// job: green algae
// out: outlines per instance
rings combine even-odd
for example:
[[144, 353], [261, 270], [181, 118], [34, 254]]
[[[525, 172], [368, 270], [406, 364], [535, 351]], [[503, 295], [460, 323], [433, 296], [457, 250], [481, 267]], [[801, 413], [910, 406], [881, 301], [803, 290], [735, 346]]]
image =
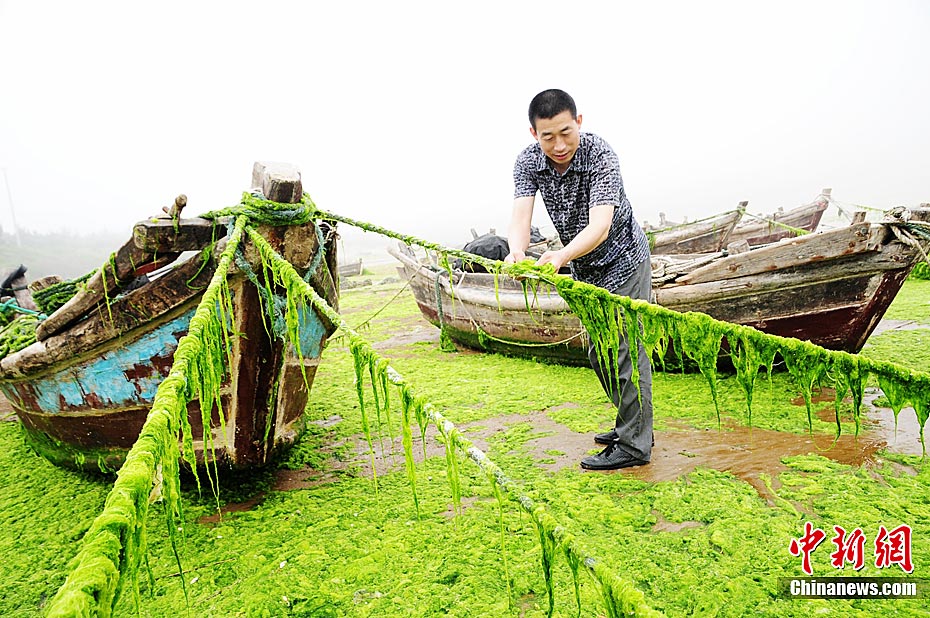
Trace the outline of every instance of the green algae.
[[[372, 441], [372, 434], [366, 411], [364, 392], [364, 369], [370, 362], [367, 348], [363, 348], [358, 341], [350, 341], [352, 355], [354, 360], [356, 392], [359, 403], [359, 409], [362, 422], [362, 426], [367, 444], [370, 457], [373, 480], [376, 494], [377, 494], [377, 475], [374, 458], [374, 449]], [[372, 386], [373, 390], [377, 388], [377, 382], [373, 381]]]
[[[188, 547], [199, 555], [186, 563], [190, 586], [192, 615], [273, 615], [294, 614], [362, 616], [373, 615], [522, 615], [507, 609], [505, 582], [499, 576], [500, 556], [475, 541], [498, 536], [495, 500], [478, 471], [464, 474], [465, 492], [489, 499], [476, 502], [452, 522], [441, 514], [449, 497], [439, 484], [424, 484], [422, 496], [427, 514], [413, 529], [408, 514], [409, 492], [403, 474], [384, 475], [379, 509], [366, 498], [371, 488], [366, 479], [343, 478], [340, 483], [307, 490], [273, 494], [253, 510], [229, 515], [215, 525], [198, 524], [197, 518], [211, 511], [210, 505], [187, 504], [184, 526]], [[533, 472], [531, 466], [524, 477], [543, 494], [557, 498], [548, 504], [562, 519], [569, 516], [613, 563], [637, 573], [638, 582], [669, 616], [689, 615], [697, 605], [716, 597], [723, 615], [744, 615], [758, 607], [761, 615], [790, 616], [797, 603], [775, 596], [776, 578], [798, 572], [799, 564], [780, 546], [799, 534], [796, 519], [780, 509], [771, 510], [748, 485], [729, 475], [711, 471], [695, 473], [677, 482], [650, 484], [616, 475]], [[802, 499], [827, 509], [820, 517], [828, 521], [855, 522], [858, 518], [842, 488], [852, 470], [821, 465], [781, 475], [805, 484], [784, 485], [780, 491], [793, 498], [801, 496], [798, 489], [815, 483], [822, 488]], [[504, 513], [516, 594], [522, 597], [545, 586], [538, 565], [538, 540], [516, 513]], [[144, 617], [171, 614], [184, 599], [170, 591], [177, 588], [163, 532], [151, 539], [155, 594], [150, 600], [148, 584], [142, 586]], [[869, 505], [900, 504], [922, 487], [914, 477], [895, 478], [889, 469], [878, 472], [898, 487], [887, 486], [868, 476], [852, 478]], [[679, 532], [651, 532], [655, 509], [671, 522], [699, 521], [702, 525]], [[869, 616], [879, 605], [856, 606], [841, 600], [828, 615]], [[570, 572], [555, 567], [556, 595], [573, 595]], [[423, 476], [440, 474], [446, 464], [441, 456], [418, 464]], [[594, 605], [598, 589], [581, 580], [580, 588], [584, 607]], [[822, 549], [815, 554], [815, 574], [830, 573]], [[548, 603], [523, 608], [527, 617], [545, 616]], [[835, 485], [824, 487], [822, 475], [843, 474]], [[927, 560], [926, 542], [915, 543], [915, 556]], [[917, 611], [914, 601], [898, 604], [900, 612]], [[880, 517], [876, 512], [859, 525], [869, 526]], [[730, 531], [741, 535], [729, 544], [725, 538]], [[123, 613], [134, 613], [130, 604], [120, 603]], [[837, 491], [835, 503], [826, 500], [828, 491]], [[593, 502], [562, 499], [581, 495]], [[560, 616], [569, 609], [557, 607]]]
[[[711, 323], [710, 327], [703, 328], [697, 327], [694, 321], [679, 320], [675, 327], [675, 333], [683, 351], [697, 362], [709, 384], [716, 404], [716, 353], [713, 369], [705, 361], [712, 346], [716, 346], [715, 352], [719, 351], [721, 338], [728, 335], [727, 328], [719, 323]], [[607, 311], [594, 316], [594, 334], [601, 345], [599, 349], [605, 365], [612, 360], [608, 355], [611, 342], [616, 342], [624, 331], [626, 336], [630, 338], [633, 349], [637, 350], [638, 324], [638, 311], [644, 310], [644, 306], [638, 306], [625, 303], [614, 303]], [[618, 580], [615, 575], [607, 573], [599, 563], [590, 566], [587, 559], [585, 564], [593, 574], [601, 589], [609, 616], [617, 615], [621, 612], [642, 611], [642, 595], [630, 583]], [[926, 422], [926, 405], [915, 393], [926, 384], [926, 376], [922, 374], [905, 374], [897, 367], [881, 367], [877, 370], [871, 366], [864, 369], [882, 373], [888, 380], [907, 381], [906, 390], [916, 409], [922, 425]], [[823, 376], [825, 361], [819, 363], [813, 368], [805, 367], [795, 358], [793, 374], [799, 382], [806, 401], [810, 400], [809, 392], [815, 380]], [[531, 513], [542, 537], [554, 541], [564, 537], [549, 515], [540, 509], [530, 510], [526, 505], [527, 501], [521, 498], [520, 503]], [[405, 412], [411, 406], [423, 436], [427, 417], [435, 420], [441, 416], [427, 411], [427, 404], [415, 397], [406, 399], [402, 397]], [[801, 357], [814, 354], [809, 350], [792, 344], [780, 345], [778, 352], [782, 354], [802, 351]], [[553, 612], [553, 598], [550, 573], [546, 577], [550, 603], [549, 614]], [[546, 567], [547, 557], [551, 555], [543, 542], [544, 571], [551, 571], [551, 563]], [[454, 434], [449, 433], [450, 442], [456, 442], [463, 449], [464, 439], [454, 440]], [[274, 271], [276, 276], [285, 269], [279, 265]], [[564, 292], [562, 280], [555, 282], [560, 287], [560, 293]], [[290, 302], [292, 282], [287, 282]], [[665, 322], [666, 332], [670, 332], [667, 324], [672, 320], [668, 318]], [[591, 298], [590, 289], [587, 294], [577, 296]], [[625, 317], [617, 324], [617, 315]], [[568, 289], [574, 285], [564, 284], [564, 289]], [[808, 415], [810, 424], [810, 408], [808, 404]], [[574, 547], [574, 543], [567, 543], [568, 547]], [[409, 427], [409, 417], [405, 416]]]
[[317, 212], [317, 208], [313, 201], [307, 193], [303, 194], [300, 202], [296, 204], [274, 202], [244, 191], [239, 204], [229, 207], [208, 212], [200, 215], [201, 218], [216, 220], [226, 217], [237, 217], [245, 216], [251, 223], [277, 226], [288, 225], [298, 225], [306, 223], [313, 219]]
[[770, 386], [771, 386], [773, 365], [776, 352], [776, 347], [769, 342], [765, 342], [761, 345], [754, 345], [749, 342], [746, 332], [736, 334], [731, 334], [727, 337], [731, 353], [731, 356], [737, 379], [745, 394], [747, 413], [747, 423], [752, 426], [752, 405], [755, 386], [755, 382], [761, 369], [766, 369]]
[[908, 277], [915, 280], [930, 280], [930, 264], [923, 262], [918, 262], [914, 267]]
[[50, 315], [74, 296], [83, 287], [82, 285], [97, 271], [95, 270], [80, 277], [74, 279], [62, 281], [48, 286], [44, 289], [33, 292], [31, 296], [33, 301], [45, 315]]
[[[425, 515], [414, 527], [405, 472], [382, 475], [378, 508], [370, 501], [371, 481], [342, 475], [337, 483], [291, 492], [273, 492], [250, 511], [227, 514], [217, 525], [197, 522], [216, 508], [190, 491], [184, 494], [185, 564], [192, 615], [440, 616], [492, 615], [538, 617], [547, 614], [548, 602], [535, 602], [545, 585], [539, 566], [538, 531], [517, 512], [498, 508], [491, 486], [479, 471], [462, 467], [463, 495], [479, 497], [451, 521], [443, 514], [449, 503], [448, 488], [438, 483], [424, 483], [419, 491]], [[492, 444], [488, 453], [546, 501], [555, 516], [571, 525], [607, 563], [632, 574], [653, 605], [670, 616], [686, 616], [705, 609], [722, 615], [799, 616], [873, 616], [892, 610], [900, 615], [922, 615], [924, 601], [793, 601], [778, 597], [777, 578], [800, 574], [800, 562], [787, 554], [787, 542], [802, 532], [789, 510], [767, 506], [747, 483], [721, 472], [703, 471], [669, 483], [648, 484], [621, 474], [583, 474], [567, 469], [554, 475], [538, 469], [525, 454], [508, 455]], [[66, 572], [65, 561], [106, 495], [106, 485], [55, 469], [23, 447], [13, 424], [0, 424], [0, 463], [17, 474], [0, 481], [4, 515], [15, 520], [0, 543], [11, 560], [0, 567], [9, 595], [0, 598], [0, 614], [39, 615], [42, 593], [52, 594]], [[921, 471], [915, 477], [883, 464], [874, 476], [816, 458], [792, 458], [792, 472], [779, 474], [778, 497], [814, 504], [820, 527], [837, 520], [850, 529], [860, 524], [870, 535], [890, 507], [899, 521], [927, 521], [923, 497], [930, 482], [918, 456], [897, 459]], [[548, 366], [492, 355], [444, 355], [421, 344], [391, 347], [392, 353], [411, 348], [416, 354], [391, 362], [412, 376], [422, 354], [426, 365], [442, 363], [447, 381], [474, 391], [471, 396], [449, 393], [450, 413], [460, 400], [475, 405], [468, 418], [495, 416], [497, 404], [511, 411], [538, 409], [534, 384], [543, 379], [566, 386], [565, 401], [602, 391], [589, 370]], [[360, 433], [357, 409], [353, 412], [352, 358], [338, 345], [331, 345], [316, 377], [309, 419], [345, 416], [336, 427], [317, 428], [304, 438], [317, 441], [317, 451], [348, 433]], [[184, 605], [161, 517], [151, 512], [149, 543], [154, 585], [142, 582], [142, 616], [174, 615]], [[676, 415], [687, 408], [687, 392], [705, 391], [693, 400], [694, 418], [715, 416], [702, 375], [656, 374], [656, 394], [670, 400], [669, 390], [681, 394], [682, 400], [656, 407], [656, 415]], [[557, 561], [553, 574], [557, 599], [573, 596], [570, 567]], [[733, 377], [721, 380], [721, 406], [740, 411], [739, 386]], [[655, 510], [670, 522], [698, 521], [699, 525], [676, 532], [654, 531]], [[420, 477], [441, 477], [446, 466], [443, 456], [416, 464]], [[926, 525], [915, 529], [915, 560], [930, 561]], [[582, 578], [580, 586], [583, 607], [600, 606], [598, 586]], [[784, 373], [774, 375], [778, 400], [790, 393], [793, 379]], [[814, 555], [816, 576], [832, 574], [823, 546]], [[341, 299], [345, 305], [363, 306], [367, 291], [353, 291]], [[479, 383], [487, 385], [495, 405], [480, 406]], [[487, 547], [506, 534], [508, 550], [503, 556]], [[135, 615], [130, 598], [119, 602], [118, 615]], [[533, 435], [522, 432], [506, 443], [507, 451]], [[237, 483], [226, 476], [222, 493], [229, 500]], [[483, 367], [495, 379], [468, 382]], [[498, 374], [523, 379], [496, 386]], [[68, 495], [58, 503], [44, 501], [63, 489]], [[502, 558], [510, 562], [510, 575], [501, 578]], [[424, 383], [424, 394], [432, 400], [437, 387]], [[556, 615], [574, 615], [574, 608], [558, 606]], [[766, 405], [753, 418], [766, 423]], [[405, 309], [414, 317], [418, 309], [410, 302]], [[606, 421], [610, 416], [606, 403], [600, 413]], [[75, 516], [60, 518], [62, 508]], [[594, 407], [578, 416], [596, 414]]]
[[0, 329], [0, 359], [10, 354], [14, 353], [27, 347], [36, 341], [35, 331], [40, 321], [38, 317], [30, 315], [22, 315], [14, 319]]

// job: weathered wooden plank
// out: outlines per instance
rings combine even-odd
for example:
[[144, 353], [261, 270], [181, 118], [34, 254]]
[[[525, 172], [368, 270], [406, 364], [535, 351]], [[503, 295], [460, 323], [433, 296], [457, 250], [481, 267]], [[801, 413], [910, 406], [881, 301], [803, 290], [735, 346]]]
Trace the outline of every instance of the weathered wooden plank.
[[810, 232], [817, 228], [824, 212], [829, 204], [829, 199], [832, 189], [826, 188], [816, 200], [812, 202], [787, 211], [782, 210], [762, 218], [753, 217], [749, 220], [743, 220], [734, 229], [730, 237], [730, 241], [745, 240], [752, 246], [758, 246], [775, 242], [781, 239], [798, 235], [786, 226], [806, 230]]
[[[775, 291], [783, 292], [787, 298], [796, 290], [821, 282], [840, 281], [864, 270], [876, 273], [906, 269], [912, 259], [912, 252], [899, 244], [894, 244], [877, 254], [861, 254], [834, 260], [830, 263], [821, 263], [815, 268], [797, 268], [759, 273], [723, 280], [684, 284], [677, 282], [656, 289], [657, 303], [670, 308], [689, 310], [701, 303], [713, 302], [718, 304], [748, 294]], [[803, 306], [804, 299], [792, 298], [791, 302], [798, 306]], [[863, 264], [863, 255], [868, 255], [867, 268]]]
[[[871, 224], [865, 223], [803, 237], [783, 240], [776, 244], [754, 250], [749, 253], [732, 256], [716, 261], [679, 278], [675, 283], [699, 283], [711, 281], [719, 281], [803, 265], [813, 261], [823, 261], [863, 252], [876, 250], [874, 246], [870, 248], [873, 232]], [[788, 250], [793, 247], [794, 251]]]
[[750, 251], [750, 245], [748, 241], [744, 239], [739, 240], [731, 241], [726, 245], [726, 250], [729, 255], [735, 255], [743, 253], [746, 253]]
[[885, 273], [881, 272], [824, 281], [810, 281], [805, 285], [782, 290], [775, 287], [744, 289], [741, 294], [736, 294], [725, 300], [706, 298], [693, 298], [683, 303], [671, 301], [665, 306], [676, 311], [695, 311], [709, 314], [717, 319], [744, 324], [802, 314], [815, 314], [835, 309], [861, 305], [877, 288]]
[[136, 223], [133, 229], [133, 241], [136, 247], [142, 251], [155, 254], [172, 253], [180, 253], [186, 251], [199, 250], [226, 234], [224, 220], [216, 221], [199, 218], [183, 219], [175, 223], [171, 217], [158, 217]]
[[139, 249], [131, 239], [126, 243], [113, 255], [112, 259], [103, 265], [86, 283], [79, 292], [38, 326], [36, 333], [37, 339], [41, 341], [56, 333], [61, 331], [87, 313], [107, 296], [112, 297], [118, 293], [120, 287], [136, 276], [139, 265], [152, 263], [155, 257], [152, 253]]

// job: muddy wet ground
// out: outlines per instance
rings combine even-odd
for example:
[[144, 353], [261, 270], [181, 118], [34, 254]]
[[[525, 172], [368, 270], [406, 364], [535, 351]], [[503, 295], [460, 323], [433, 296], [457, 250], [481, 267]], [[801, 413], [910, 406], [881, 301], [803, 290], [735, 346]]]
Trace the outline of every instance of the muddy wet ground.
[[[763, 498], [771, 502], [773, 498], [763, 479], [767, 477], [778, 488], [777, 476], [787, 469], [781, 459], [798, 455], [817, 454], [847, 465], [868, 466], [879, 464], [881, 451], [921, 455], [917, 419], [912, 409], [905, 409], [899, 416], [897, 428], [891, 410], [870, 405], [878, 394], [872, 393], [865, 398], [860, 436], [842, 434], [838, 439], [828, 434], [795, 434], [749, 427], [729, 422], [716, 429], [696, 429], [678, 421], [667, 421], [668, 430], [656, 431], [652, 460], [648, 465], [616, 471], [602, 472], [582, 471], [578, 463], [584, 456], [601, 448], [593, 442], [593, 435], [576, 432], [553, 420], [543, 411], [501, 416], [459, 426], [460, 431], [481, 450], [487, 452], [489, 439], [520, 423], [530, 422], [534, 428], [532, 436], [525, 444], [528, 454], [541, 468], [552, 471], [571, 466], [587, 474], [626, 474], [648, 482], [672, 481], [700, 467], [729, 472], [753, 486]], [[373, 451], [369, 451], [364, 435], [350, 437], [355, 457], [347, 462], [331, 461], [337, 469], [353, 468], [358, 475], [370, 476], [372, 462], [378, 475], [402, 470], [404, 465], [403, 451], [400, 435], [393, 440], [372, 435]], [[281, 471], [275, 489], [284, 490], [310, 487], [339, 477], [307, 471]], [[426, 457], [444, 456], [444, 446], [437, 440], [435, 427], [429, 425], [426, 437]], [[817, 414], [826, 421], [833, 418], [833, 394], [831, 390], [815, 398], [821, 403], [830, 402], [829, 407], [821, 407]], [[415, 461], [422, 461], [424, 452], [419, 436], [415, 434], [413, 453]], [[903, 472], [914, 474], [914, 469], [899, 465]], [[924, 434], [930, 442], [930, 428]]]
[[[698, 429], [672, 421], [668, 430], [656, 432], [652, 460], [645, 466], [606, 473], [628, 474], [649, 482], [674, 480], [699, 467], [728, 471], [752, 485], [767, 499], [770, 493], [759, 477], [762, 473], [777, 482], [777, 475], [788, 468], [780, 461], [786, 457], [815, 453], [845, 464], [857, 466], [875, 464], [881, 451], [918, 455], [922, 454], [917, 417], [910, 407], [902, 411], [896, 424], [892, 410], [870, 405], [881, 393], [873, 392], [865, 395], [860, 436], [842, 435], [836, 441], [832, 435], [816, 434], [794, 434], [748, 427], [733, 423], [711, 430]], [[581, 458], [598, 448], [590, 434], [579, 434], [552, 420], [541, 410], [524, 415], [503, 416], [463, 425], [458, 428], [484, 452], [490, 436], [522, 422], [532, 422], [537, 436], [527, 442], [530, 454], [540, 467], [553, 471], [569, 466], [578, 467]], [[439, 330], [422, 320], [412, 320], [409, 329], [373, 347], [383, 349], [424, 341], [439, 341]], [[399, 436], [394, 442], [374, 443], [374, 465], [378, 475], [403, 468], [403, 453]], [[371, 460], [364, 436], [355, 436], [356, 458], [347, 465], [357, 467], [360, 474], [371, 475]], [[929, 327], [914, 320], [882, 320], [872, 335], [897, 330], [925, 329]], [[826, 388], [814, 401], [819, 418], [832, 422], [834, 393]], [[431, 425], [427, 432], [427, 456], [441, 456], [444, 448], [435, 438], [435, 430]], [[423, 458], [423, 450], [415, 436], [414, 458], [418, 461]], [[930, 424], [925, 430], [925, 440], [930, 444]], [[803, 408], [803, 400], [799, 398], [793, 404]]]

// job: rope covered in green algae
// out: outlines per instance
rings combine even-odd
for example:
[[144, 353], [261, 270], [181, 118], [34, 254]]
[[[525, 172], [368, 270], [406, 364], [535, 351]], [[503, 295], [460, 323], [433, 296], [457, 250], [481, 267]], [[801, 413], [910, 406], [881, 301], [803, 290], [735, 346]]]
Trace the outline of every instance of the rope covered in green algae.
[[449, 257], [457, 257], [466, 262], [479, 264], [487, 268], [491, 272], [503, 272], [502, 267], [504, 263], [460, 250], [453, 249], [410, 235], [401, 234], [380, 226], [322, 210], [317, 210], [316, 216], [322, 219], [345, 223], [361, 229], [399, 240], [409, 245], [416, 245], [440, 253], [447, 261]]
[[32, 293], [32, 299], [43, 313], [50, 315], [74, 296], [80, 290], [82, 286], [96, 271], [96, 269], [80, 277], [73, 279], [59, 282]]
[[[49, 605], [47, 616], [53, 618], [96, 616], [105, 618], [111, 615], [121, 592], [128, 581], [138, 601], [138, 570], [146, 545], [145, 523], [154, 482], [159, 474], [162, 479], [162, 494], [165, 498], [171, 544], [174, 548], [180, 505], [179, 480], [180, 449], [178, 436], [183, 430], [185, 437], [185, 457], [194, 463], [186, 406], [196, 387], [202, 392], [212, 384], [211, 372], [204, 363], [205, 349], [222, 345], [217, 341], [209, 339], [217, 321], [218, 305], [225, 305], [222, 296], [228, 270], [246, 224], [246, 217], [239, 217], [211, 281], [191, 319], [188, 332], [179, 342], [169, 374], [158, 387], [152, 406], [137, 440], [129, 452], [101, 512], [83, 538], [81, 549], [72, 562], [69, 576]], [[216, 358], [216, 349], [206, 353], [212, 363]]]
[[252, 224], [266, 224], [275, 226], [288, 225], [300, 225], [308, 222], [316, 216], [317, 208], [308, 194], [304, 193], [300, 202], [295, 204], [274, 202], [249, 192], [244, 192], [238, 205], [212, 211], [200, 215], [201, 218], [214, 220], [222, 217], [231, 216], [237, 217], [245, 215]]
[[[863, 391], [867, 376], [874, 374], [881, 384], [888, 385], [897, 395], [897, 404], [903, 407], [909, 403], [914, 407], [921, 429], [921, 442], [924, 455], [927, 451], [922, 432], [930, 414], [930, 373], [916, 371], [887, 362], [873, 360], [864, 356], [826, 349], [809, 342], [763, 333], [751, 327], [723, 322], [699, 313], [681, 313], [642, 301], [614, 295], [595, 286], [557, 275], [556, 288], [572, 309], [577, 312], [598, 346], [617, 346], [617, 329], [595, 321], [585, 322], [586, 308], [594, 304], [613, 306], [620, 311], [651, 318], [639, 322], [658, 332], [646, 333], [648, 337], [681, 345], [683, 352], [696, 361], [709, 384], [713, 395], [716, 391], [716, 358], [722, 338], [739, 342], [740, 355], [748, 354], [740, 383], [751, 406], [752, 383], [746, 375], [752, 362], [771, 371], [775, 353], [781, 356], [804, 397], [808, 413], [809, 427], [812, 423], [811, 398], [813, 385], [822, 377], [832, 382], [838, 391], [851, 392], [854, 401], [853, 414], [858, 432]], [[631, 340], [631, 354], [636, 348]], [[551, 275], [541, 275], [545, 279]]]
[[918, 262], [915, 266], [908, 277], [912, 279], [923, 280], [930, 280], [930, 265], [925, 262]]
[[[270, 269], [290, 282], [319, 311], [348, 335], [352, 354], [355, 358], [357, 381], [361, 375], [360, 366], [367, 364], [374, 376], [385, 377], [400, 390], [404, 413], [404, 452], [418, 513], [419, 508], [415, 490], [415, 479], [410, 432], [410, 408], [420, 424], [421, 434], [425, 445], [425, 421], [431, 421], [443, 436], [446, 447], [446, 458], [449, 465], [448, 475], [455, 505], [459, 509], [460, 490], [457, 465], [452, 449], [458, 449], [475, 462], [497, 486], [501, 488], [528, 513], [539, 530], [543, 565], [550, 602], [549, 615], [553, 613], [554, 603], [551, 579], [551, 570], [556, 548], [560, 548], [566, 557], [574, 577], [577, 595], [577, 569], [583, 564], [599, 586], [608, 614], [612, 618], [628, 615], [643, 616], [661, 616], [661, 614], [647, 605], [643, 594], [630, 582], [620, 577], [588, 553], [573, 536], [541, 505], [535, 504], [532, 499], [521, 493], [517, 485], [479, 449], [461, 434], [458, 429], [430, 404], [415, 394], [411, 386], [308, 284], [304, 282], [292, 265], [279, 255], [263, 237], [253, 230], [248, 229], [249, 238], [258, 249], [262, 260], [271, 263]], [[365, 422], [366, 438], [371, 449], [370, 429]], [[364, 408], [363, 396], [359, 394], [360, 408]], [[372, 384], [377, 393], [380, 380]]]
[[[450, 255], [479, 264], [496, 275], [504, 274], [519, 279], [531, 279], [551, 284], [581, 320], [604, 361], [610, 362], [609, 351], [618, 349], [620, 334], [630, 336], [630, 354], [638, 354], [637, 341], [642, 341], [648, 353], [667, 350], [670, 343], [678, 346], [676, 350], [695, 361], [708, 383], [716, 405], [716, 362], [722, 340], [737, 342], [744, 367], [739, 382], [744, 390], [750, 415], [753, 380], [749, 379], [752, 364], [757, 363], [771, 374], [775, 353], [782, 357], [804, 396], [811, 427], [810, 388], [823, 375], [840, 390], [851, 393], [854, 400], [853, 414], [858, 434], [863, 387], [869, 375], [875, 375], [884, 391], [886, 387], [896, 393], [898, 410], [910, 404], [915, 410], [921, 429], [920, 438], [924, 455], [926, 447], [923, 431], [930, 417], [930, 373], [915, 371], [892, 363], [876, 361], [864, 356], [826, 349], [809, 342], [763, 333], [751, 327], [724, 322], [696, 312], [681, 313], [642, 301], [614, 295], [606, 290], [556, 273], [551, 265], [537, 266], [530, 260], [509, 264], [449, 248], [378, 226], [320, 210], [318, 216], [358, 227], [439, 253], [447, 262]], [[854, 361], [858, 375], [851, 383], [840, 376]], [[627, 327], [638, 322], [641, 329]]]

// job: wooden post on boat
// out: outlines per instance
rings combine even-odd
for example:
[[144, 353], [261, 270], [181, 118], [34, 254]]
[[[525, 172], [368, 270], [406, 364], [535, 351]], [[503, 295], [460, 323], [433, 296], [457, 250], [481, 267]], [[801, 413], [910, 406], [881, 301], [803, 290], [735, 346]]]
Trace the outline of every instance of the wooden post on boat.
[[[276, 440], [288, 435], [293, 440], [297, 421], [302, 414], [308, 398], [307, 382], [312, 382], [319, 362], [319, 350], [306, 348], [322, 335], [301, 320], [301, 358], [290, 344], [280, 344], [273, 336], [247, 339], [238, 337], [233, 344], [239, 348], [233, 356], [239, 365], [230, 368], [235, 405], [229, 413], [235, 417], [235, 436], [231, 436], [237, 466], [264, 464]], [[308, 269], [327, 253], [321, 243], [317, 225], [294, 226], [259, 225], [257, 231], [290, 263], [300, 271]], [[283, 204], [299, 204], [303, 196], [301, 175], [295, 166], [282, 163], [255, 162], [253, 169], [252, 188], [260, 190], [266, 199]], [[231, 289], [238, 307], [235, 329], [239, 332], [254, 332], [262, 329], [262, 306], [258, 288], [244, 281]], [[333, 298], [337, 286], [328, 269], [316, 268], [310, 283], [323, 298]], [[262, 263], [252, 242], [245, 242], [243, 247], [245, 258], [260, 279], [263, 275], [260, 269], [253, 266]], [[329, 323], [318, 326], [332, 330]]]
[[295, 204], [300, 202], [303, 194], [301, 176], [299, 170], [292, 165], [284, 163], [256, 162], [253, 167], [252, 180], [252, 187], [261, 189], [266, 199], [274, 202]]

